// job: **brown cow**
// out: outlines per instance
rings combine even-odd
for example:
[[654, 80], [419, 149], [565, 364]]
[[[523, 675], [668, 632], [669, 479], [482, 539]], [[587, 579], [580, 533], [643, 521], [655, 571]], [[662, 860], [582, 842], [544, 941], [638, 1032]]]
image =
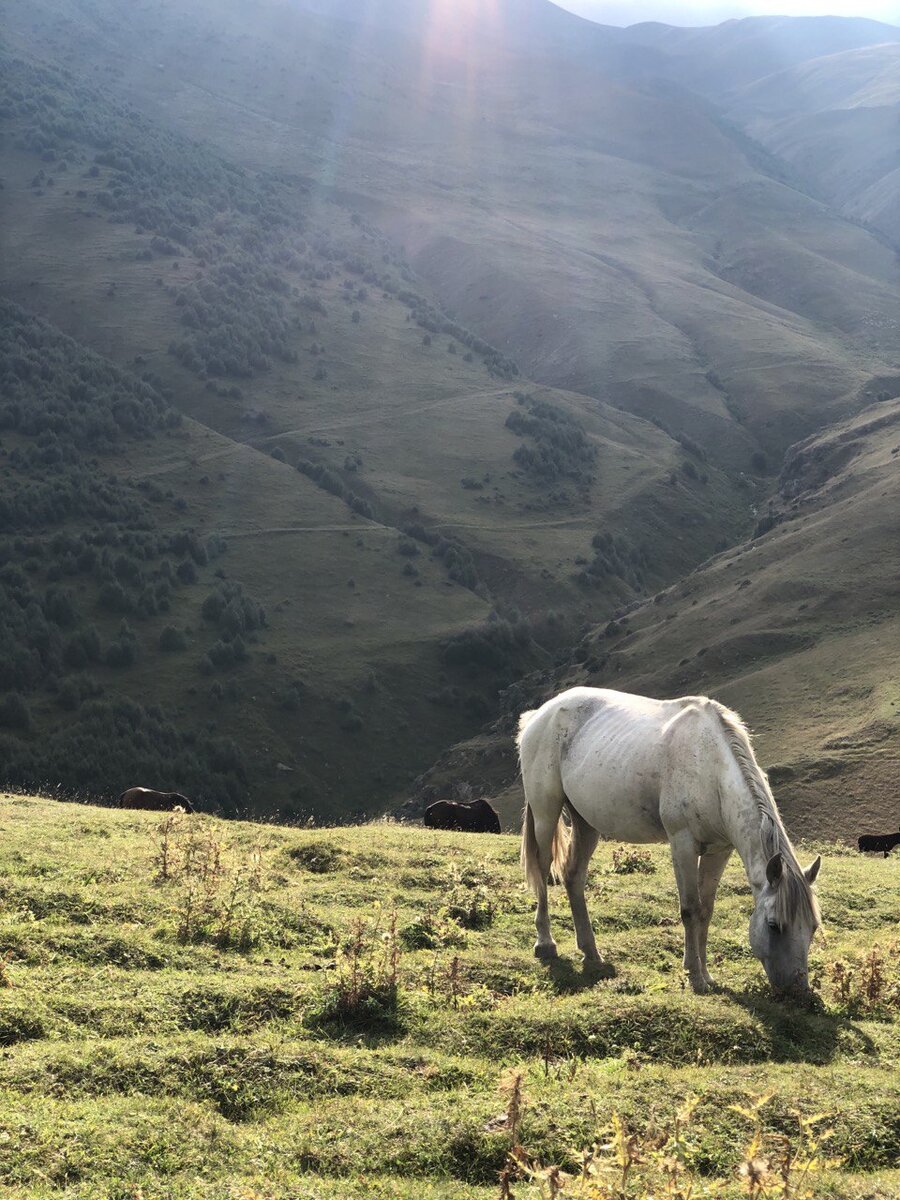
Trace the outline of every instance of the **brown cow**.
[[450, 801], [437, 801], [426, 808], [423, 819], [425, 826], [430, 828], [459, 831], [501, 833], [499, 817], [491, 805], [482, 798], [468, 803], [461, 803]]
[[175, 792], [164, 792], [142, 787], [132, 787], [123, 792], [118, 799], [118, 808], [148, 811], [174, 811], [179, 808], [188, 813], [194, 813], [194, 808], [190, 801], [184, 796]]

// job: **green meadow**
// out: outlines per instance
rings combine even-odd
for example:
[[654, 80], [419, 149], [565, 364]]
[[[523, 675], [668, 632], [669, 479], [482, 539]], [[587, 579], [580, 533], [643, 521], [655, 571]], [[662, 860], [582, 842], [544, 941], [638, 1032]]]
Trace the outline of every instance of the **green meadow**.
[[0, 798], [0, 1194], [11, 1197], [140, 1200], [290, 1200], [341, 1197], [539, 1197], [821, 1196], [881, 1200], [900, 1194], [898, 913], [900, 885], [895, 859], [864, 859], [834, 844], [801, 848], [824, 853], [819, 892], [826, 928], [813, 943], [812, 972], [822, 1003], [810, 1010], [775, 1002], [746, 943], [750, 893], [737, 862], [725, 874], [710, 940], [719, 993], [696, 998], [683, 985], [674, 883], [664, 847], [633, 853], [600, 846], [587, 893], [601, 950], [617, 968], [614, 979], [597, 979], [582, 971], [560, 889], [553, 890], [561, 959], [550, 968], [533, 959], [531, 902], [521, 879], [516, 838], [449, 834], [389, 823], [320, 830], [223, 821], [214, 817], [134, 813], [18, 796]]

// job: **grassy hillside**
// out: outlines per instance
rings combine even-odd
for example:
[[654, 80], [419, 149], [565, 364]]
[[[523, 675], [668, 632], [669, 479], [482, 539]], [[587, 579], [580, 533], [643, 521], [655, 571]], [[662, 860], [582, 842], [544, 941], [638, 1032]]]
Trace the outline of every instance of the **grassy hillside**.
[[900, 167], [892, 130], [896, 127], [900, 97], [900, 34], [887, 43], [816, 58], [763, 78], [737, 93], [731, 100], [731, 113], [750, 133], [784, 161], [790, 163], [805, 185], [846, 215], [878, 230], [896, 246], [900, 240]]
[[[0, 1185], [18, 1200], [62, 1197], [275, 1200], [299, 1197], [493, 1197], [510, 1148], [520, 1141], [532, 1165], [578, 1170], [581, 1147], [607, 1146], [615, 1113], [639, 1155], [626, 1194], [696, 1175], [696, 1189], [722, 1179], [726, 1196], [748, 1194], [736, 1171], [755, 1131], [750, 1098], [769, 1097], [757, 1112], [765, 1142], [752, 1153], [776, 1172], [788, 1146], [801, 1154], [790, 1195], [889, 1200], [899, 1189], [897, 912], [900, 899], [895, 861], [867, 860], [825, 845], [819, 892], [828, 936], [815, 941], [811, 964], [824, 1005], [812, 1012], [771, 1001], [745, 942], [750, 895], [738, 866], [728, 868], [713, 926], [710, 952], [723, 992], [695, 998], [682, 987], [674, 883], [662, 848], [635, 862], [601, 846], [588, 893], [600, 945], [619, 970], [611, 981], [586, 977], [575, 959], [572, 931], [560, 927], [562, 958], [551, 970], [532, 959], [531, 904], [521, 884], [517, 843], [510, 837], [450, 835], [386, 824], [318, 831], [113, 811], [8, 795], [0, 800]], [[800, 1177], [809, 1149], [797, 1119], [819, 1117], [808, 1129], [831, 1164]], [[617, 1186], [613, 1149], [597, 1149], [595, 1185]], [[518, 1197], [547, 1195], [535, 1185], [509, 1180]], [[698, 1103], [690, 1120], [675, 1125], [690, 1096]], [[553, 905], [567, 927], [559, 894]]]
[[796, 446], [787, 456], [778, 494], [759, 515], [754, 538], [713, 558], [677, 584], [585, 637], [568, 667], [535, 676], [510, 691], [506, 703], [510, 715], [492, 729], [446, 755], [420, 783], [420, 794], [460, 778], [495, 792], [511, 825], [517, 819], [519, 802], [512, 737], [515, 713], [570, 685], [585, 684], [661, 696], [711, 694], [739, 710], [755, 731], [757, 752], [769, 771], [779, 802], [794, 834], [855, 839], [860, 833], [895, 827], [900, 713], [896, 561], [900, 499], [900, 398], [874, 402], [856, 417]]
[[[21, 52], [65, 65], [162, 122], [221, 148], [236, 163], [294, 173], [354, 206], [387, 234], [446, 307], [540, 382], [610, 400], [699, 439], [729, 465], [744, 469], [759, 446], [777, 459], [788, 444], [850, 407], [856, 389], [897, 355], [898, 267], [880, 244], [855, 223], [840, 221], [796, 187], [782, 165], [687, 91], [615, 68], [616, 53], [631, 61], [636, 46], [544, 3], [506, 3], [481, 11], [412, 6], [408, 22], [380, 18], [383, 7], [259, 4], [248, 32], [242, 5], [220, 0], [154, 1], [130, 6], [127, 18], [108, 0], [43, 0], [10, 6], [8, 36]], [[794, 44], [853, 46], [875, 36], [868, 26], [851, 37], [842, 22], [818, 42], [797, 30]], [[750, 242], [741, 216], [745, 205], [760, 211]], [[725, 57], [749, 58], [744, 38]], [[716, 56], [707, 49], [693, 63], [703, 62], [710, 71]]]
[[[90, 508], [33, 510], [21, 497], [38, 478], [53, 479], [55, 455], [74, 456], [86, 491], [106, 477], [149, 502], [125, 512], [122, 537], [181, 526], [228, 548], [227, 563], [195, 563], [161, 606], [139, 604], [144, 583], [163, 563], [135, 573], [134, 596], [111, 608], [84, 582], [73, 626], [96, 624], [104, 641], [128, 618], [131, 653], [111, 674], [28, 641], [21, 652], [43, 654], [41, 670], [3, 683], [29, 710], [7, 736], [6, 781], [113, 795], [140, 777], [257, 812], [344, 814], [370, 809], [395, 794], [447, 744], [472, 731], [491, 712], [497, 689], [525, 670], [550, 662], [583, 621], [677, 576], [747, 523], [748, 505], [765, 484], [735, 479], [707, 460], [692, 441], [581, 395], [535, 387], [494, 348], [446, 316], [423, 292], [400, 254], [356, 212], [279, 175], [251, 173], [110, 101], [71, 75], [6, 57], [2, 113], [7, 135], [1, 204], [5, 226], [18, 231], [0, 267], [5, 291], [80, 339], [72, 342], [22, 309], [8, 308], [3, 367], [12, 403], [4, 422], [16, 470], [3, 478], [0, 493], [19, 513], [6, 554], [42, 588], [70, 572], [54, 547], [60, 537], [95, 537]], [[229, 741], [230, 786], [171, 756], [151, 723], [140, 755], [128, 730], [109, 757], [95, 731], [73, 762], [73, 718], [61, 718], [59, 696], [93, 700], [106, 691], [158, 708], [186, 737]], [[84, 370], [103, 378], [110, 410], [132, 389], [180, 412], [157, 436], [121, 424], [114, 442], [46, 448], [83, 384], [72, 384]], [[209, 591], [238, 586], [266, 611], [265, 635], [245, 653], [208, 652], [233, 634], [201, 616]], [[599, 563], [592, 540], [612, 528], [617, 539], [618, 569]], [[168, 625], [178, 647], [162, 653], [159, 640]], [[22, 608], [33, 598], [6, 591], [4, 602]], [[57, 364], [47, 376], [41, 354]]]

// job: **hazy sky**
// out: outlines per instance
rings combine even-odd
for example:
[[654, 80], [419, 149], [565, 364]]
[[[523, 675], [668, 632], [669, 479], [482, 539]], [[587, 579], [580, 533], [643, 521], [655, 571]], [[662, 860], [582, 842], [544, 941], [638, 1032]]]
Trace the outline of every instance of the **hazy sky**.
[[647, 20], [657, 20], [676, 25], [712, 24], [733, 17], [773, 13], [788, 15], [821, 15], [826, 14], [868, 17], [900, 25], [900, 0], [782, 0], [706, 0], [555, 0], [561, 7], [609, 24], [625, 25]]

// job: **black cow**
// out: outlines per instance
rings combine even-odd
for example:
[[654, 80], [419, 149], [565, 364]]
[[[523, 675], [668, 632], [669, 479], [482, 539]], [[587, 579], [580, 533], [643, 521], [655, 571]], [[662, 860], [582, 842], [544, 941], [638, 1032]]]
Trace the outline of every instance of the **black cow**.
[[858, 840], [858, 849], [860, 853], [873, 852], [882, 852], [886, 859], [891, 850], [900, 844], [900, 832], [883, 835], [861, 835]]
[[468, 803], [461, 803], [443, 800], [435, 802], [426, 808], [423, 819], [426, 827], [437, 829], [472, 832], [501, 833], [501, 827], [497, 813], [487, 801], [479, 799]]

